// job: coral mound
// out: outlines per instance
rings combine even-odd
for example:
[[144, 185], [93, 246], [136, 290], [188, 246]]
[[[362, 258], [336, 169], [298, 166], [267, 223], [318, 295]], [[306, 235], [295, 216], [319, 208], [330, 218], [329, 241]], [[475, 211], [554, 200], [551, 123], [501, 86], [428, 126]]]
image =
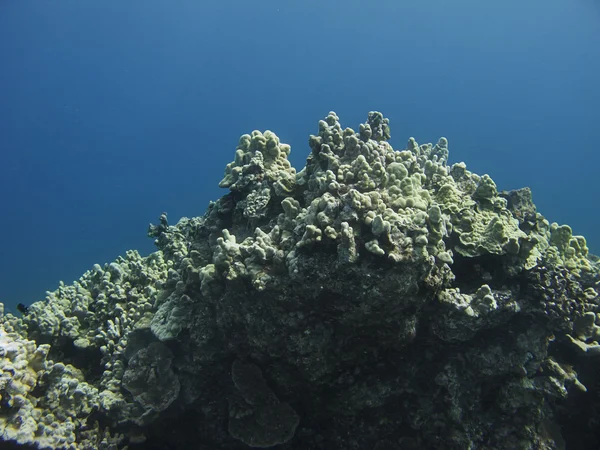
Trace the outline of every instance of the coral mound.
[[574, 235], [567, 225], [550, 224], [535, 208], [528, 188], [500, 193], [491, 177], [469, 172], [464, 163], [448, 165], [448, 140], [420, 146], [412, 137], [404, 150], [391, 148], [389, 121], [376, 111], [357, 130], [342, 127], [336, 113], [330, 112], [309, 140], [311, 152], [303, 169], [297, 173], [287, 159], [291, 149], [270, 130], [243, 135], [219, 185], [230, 192], [209, 206], [203, 217], [185, 218], [170, 226], [166, 213], [147, 231], [159, 250], [145, 258], [133, 251], [104, 266], [96, 265], [70, 286], [62, 284], [19, 318], [6, 313], [0, 320], [0, 438], [39, 448], [89, 449], [158, 448], [238, 449], [275, 447], [282, 449], [550, 449], [598, 447], [600, 383], [594, 377], [600, 363], [599, 276], [598, 259], [588, 253], [584, 237]]

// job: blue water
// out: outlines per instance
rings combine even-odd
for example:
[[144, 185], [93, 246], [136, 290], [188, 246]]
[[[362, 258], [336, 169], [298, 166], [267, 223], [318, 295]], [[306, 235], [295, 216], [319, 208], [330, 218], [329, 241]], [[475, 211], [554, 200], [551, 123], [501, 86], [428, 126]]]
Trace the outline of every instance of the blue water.
[[0, 267], [0, 300], [13, 310], [16, 303], [40, 300], [62, 280], [69, 284], [95, 263], [105, 263], [134, 247], [145, 255], [154, 249], [145, 232], [164, 210], [173, 224], [182, 216], [202, 215], [208, 202], [226, 193], [217, 187], [226, 163], [232, 160], [239, 136], [255, 129], [271, 129], [292, 146], [292, 162], [299, 170], [308, 154], [307, 135], [317, 132], [317, 121], [334, 109], [344, 125], [357, 128], [371, 110], [378, 110], [391, 119], [393, 147], [403, 148], [410, 135], [423, 144], [445, 135], [450, 141], [450, 162], [465, 161], [472, 171], [491, 174], [501, 190], [531, 186], [538, 209], [551, 221], [571, 224], [575, 233], [586, 235], [591, 250], [600, 253], [598, 182], [600, 155], [597, 132], [600, 124], [600, 6], [596, 0], [544, 0], [485, 2], [480, 0], [278, 1], [219, 0], [211, 3], [199, 0], [106, 2], [73, 0], [47, 1], [5, 1], [0, 4], [0, 188], [2, 195]]

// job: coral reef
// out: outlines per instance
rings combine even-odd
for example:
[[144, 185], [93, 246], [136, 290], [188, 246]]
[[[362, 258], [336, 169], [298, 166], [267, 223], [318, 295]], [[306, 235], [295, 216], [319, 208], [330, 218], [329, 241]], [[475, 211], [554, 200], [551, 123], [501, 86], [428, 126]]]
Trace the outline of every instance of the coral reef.
[[411, 137], [405, 150], [392, 149], [388, 119], [373, 111], [357, 131], [342, 127], [336, 113], [330, 112], [309, 141], [311, 152], [299, 173], [289, 163], [290, 148], [271, 131], [243, 135], [219, 185], [230, 192], [209, 205], [203, 217], [185, 218], [170, 226], [166, 213], [147, 231], [159, 250], [145, 258], [133, 251], [104, 266], [96, 265], [70, 286], [64, 285], [27, 309], [22, 317], [0, 314], [0, 431], [2, 440], [44, 449], [238, 449], [275, 447], [282, 449], [552, 449], [597, 447], [600, 393], [596, 355], [600, 354], [600, 263], [568, 226], [549, 223], [535, 208], [528, 188], [500, 193], [491, 177], [469, 172], [464, 163], [448, 165], [448, 140], [421, 146]]

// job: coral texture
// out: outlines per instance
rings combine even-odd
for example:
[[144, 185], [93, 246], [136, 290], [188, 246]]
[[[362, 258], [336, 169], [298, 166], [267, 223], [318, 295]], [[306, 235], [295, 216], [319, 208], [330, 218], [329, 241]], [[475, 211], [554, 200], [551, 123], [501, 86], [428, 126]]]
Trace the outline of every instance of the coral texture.
[[156, 448], [237, 449], [275, 447], [282, 449], [552, 449], [598, 447], [600, 383], [595, 377], [600, 365], [600, 283], [598, 259], [588, 253], [585, 240], [565, 225], [551, 224], [535, 209], [529, 188], [500, 193], [491, 177], [470, 172], [464, 163], [448, 164], [448, 140], [421, 146], [411, 137], [405, 150], [392, 149], [389, 120], [373, 111], [357, 131], [342, 127], [336, 114], [331, 111], [308, 140], [311, 151], [304, 168], [297, 173], [287, 159], [291, 149], [270, 130], [243, 135], [219, 185], [230, 192], [209, 206], [203, 217], [185, 218], [170, 226], [166, 213], [147, 231], [159, 250], [144, 258], [133, 250], [109, 264], [95, 266], [72, 285], [63, 285], [29, 308], [22, 318], [4, 314], [0, 320], [0, 431], [3, 440], [45, 448], [83, 449]]

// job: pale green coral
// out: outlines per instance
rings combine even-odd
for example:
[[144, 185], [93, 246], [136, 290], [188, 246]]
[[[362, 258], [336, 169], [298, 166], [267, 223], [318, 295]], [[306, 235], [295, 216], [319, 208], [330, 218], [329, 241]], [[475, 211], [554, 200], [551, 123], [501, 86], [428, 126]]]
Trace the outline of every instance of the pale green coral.
[[[0, 325], [0, 400], [2, 412], [0, 416], [0, 435], [2, 440], [16, 442], [20, 444], [33, 444], [42, 449], [58, 449], [77, 450], [83, 448], [92, 448], [96, 445], [83, 439], [78, 443], [76, 433], [81, 428], [86, 426], [87, 420], [92, 411], [98, 408], [98, 390], [86, 382], [82, 372], [72, 366], [53, 362], [48, 359], [50, 344], [37, 345], [34, 341], [24, 339], [17, 334], [5, 332], [4, 325]], [[95, 427], [90, 423], [90, 429]]]
[[[135, 330], [150, 330], [151, 320], [162, 300], [158, 296], [171, 283], [177, 284], [178, 273], [169, 270], [174, 261], [165, 262], [161, 251], [142, 259], [137, 251], [130, 251], [124, 256], [105, 266], [96, 265], [70, 286], [61, 283], [56, 291], [47, 293], [46, 301], [34, 303], [22, 319], [5, 317], [2, 326], [18, 330], [27, 327], [29, 336], [52, 344], [39, 346], [37, 350], [47, 352], [50, 347], [64, 341], [71, 342], [77, 352], [98, 351], [101, 357], [100, 378], [95, 385], [87, 383], [81, 371], [68, 364], [47, 362], [32, 379], [34, 387], [43, 375], [49, 383], [43, 397], [25, 396], [32, 405], [38, 405], [46, 418], [25, 404], [31, 410], [19, 412], [28, 425], [14, 433], [5, 427], [4, 439], [28, 443], [37, 442], [40, 448], [102, 448], [97, 444], [85, 444], [86, 435], [92, 440], [104, 431], [94, 430], [96, 426], [90, 423], [89, 433], [81, 433], [77, 440], [78, 428], [92, 410], [99, 410], [116, 420], [135, 419], [135, 403], [121, 394], [121, 383], [125, 370], [128, 339]], [[23, 346], [16, 341], [12, 345], [20, 345], [20, 351], [27, 359], [29, 354], [35, 359], [35, 352], [27, 350], [33, 341]], [[106, 442], [120, 442], [124, 437], [107, 433]], [[181, 258], [186, 248], [174, 249], [173, 256]], [[102, 401], [108, 396], [113, 399], [109, 402]], [[49, 415], [48, 411], [54, 411], [56, 416]]]
[[563, 265], [576, 274], [580, 274], [583, 271], [592, 271], [593, 267], [588, 258], [589, 251], [587, 247], [586, 241], [583, 236], [574, 236], [571, 229], [568, 225], [564, 225], [560, 226], [555, 223], [551, 223], [549, 230], [549, 246], [544, 256], [550, 262], [557, 265]]
[[295, 182], [295, 171], [287, 159], [290, 151], [290, 146], [286, 144], [281, 144], [278, 137], [272, 131], [265, 131], [265, 133], [256, 130], [250, 135], [243, 135], [240, 139], [235, 155], [235, 160], [227, 165], [224, 178], [219, 182], [220, 187], [226, 187], [236, 191], [245, 191], [249, 189], [253, 189], [264, 181], [273, 186], [275, 193], [280, 196], [284, 196], [293, 190]]
[[[480, 176], [473, 174], [461, 163], [447, 167], [448, 141], [442, 137], [436, 145], [420, 145], [411, 137], [406, 150], [396, 151], [386, 141], [389, 135], [389, 124], [380, 113], [372, 112], [366, 124], [362, 124], [358, 133], [349, 128], [343, 129], [336, 114], [332, 112], [319, 123], [319, 134], [308, 139], [312, 150], [305, 169], [296, 175], [296, 187], [306, 187], [303, 203], [299, 198], [287, 197], [280, 201], [282, 211], [277, 220], [279, 228], [269, 243], [272, 253], [283, 252], [280, 261], [288, 263], [289, 273], [293, 273], [298, 256], [293, 248], [304, 249], [334, 241], [340, 253], [339, 261], [356, 261], [364, 250], [379, 257], [386, 257], [394, 262], [423, 261], [429, 266], [433, 260], [442, 266], [452, 264], [454, 252], [468, 258], [488, 254], [512, 255], [520, 260], [523, 267], [532, 267], [540, 257], [543, 244], [537, 237], [532, 238], [519, 228], [519, 222], [507, 208], [505, 199], [499, 196], [495, 183], [488, 175]], [[246, 195], [243, 208], [246, 217], [257, 217], [261, 215], [247, 212], [250, 198], [262, 198], [261, 208], [268, 204], [272, 190], [257, 182], [254, 175], [267, 172], [267, 167], [276, 168], [268, 173], [269, 185], [290, 167], [285, 161], [290, 149], [273, 151], [270, 165], [255, 161], [260, 169], [250, 170], [254, 157], [268, 146], [278, 149], [279, 139], [271, 132], [242, 137], [234, 162], [228, 166], [222, 186], [240, 191], [239, 181], [248, 173], [243, 185]], [[225, 266], [216, 255], [215, 267], [232, 277], [233, 273], [249, 275], [242, 253], [232, 252]], [[258, 273], [257, 264], [270, 265], [266, 258], [259, 256], [250, 272]], [[446, 247], [453, 234], [457, 239], [452, 249]], [[356, 236], [360, 236], [361, 246], [356, 246]], [[254, 245], [251, 236], [245, 247]], [[233, 259], [239, 264], [232, 269]], [[264, 281], [256, 285], [264, 289]], [[372, 139], [374, 129], [378, 139]], [[225, 241], [217, 241], [222, 248]], [[228, 253], [221, 249], [218, 254]]]

